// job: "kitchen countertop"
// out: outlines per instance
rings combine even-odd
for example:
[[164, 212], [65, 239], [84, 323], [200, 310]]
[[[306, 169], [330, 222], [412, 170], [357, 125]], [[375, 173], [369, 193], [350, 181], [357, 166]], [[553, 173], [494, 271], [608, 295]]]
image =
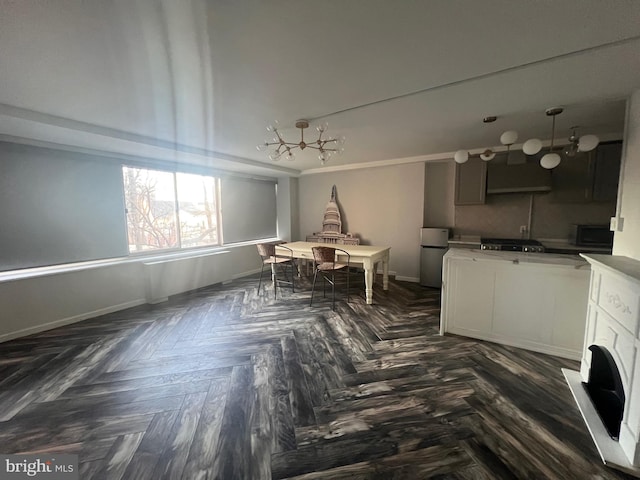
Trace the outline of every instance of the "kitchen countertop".
[[551, 250], [551, 254], [555, 251], [563, 251], [581, 253], [595, 253], [610, 254], [612, 250], [611, 248], [577, 246], [572, 244], [565, 240], [553, 239], [538, 239], [547, 250]]
[[481, 242], [481, 237], [472, 235], [456, 235], [448, 241], [449, 245], [454, 247], [458, 245], [465, 246], [477, 246], [479, 249]]
[[452, 248], [445, 254], [445, 258], [458, 258], [467, 259], [475, 261], [503, 261], [515, 264], [530, 264], [582, 268], [589, 268], [589, 263], [578, 255], [545, 253], [533, 253], [498, 251], [490, 251], [475, 249], [468, 249]]
[[[583, 247], [570, 244], [567, 240], [557, 239], [536, 239], [544, 246], [548, 253], [553, 254], [573, 254], [586, 253], [611, 254], [612, 248], [590, 247]], [[450, 248], [476, 248], [480, 249], [481, 243], [481, 237], [476, 235], [457, 235], [448, 240], [448, 244]]]

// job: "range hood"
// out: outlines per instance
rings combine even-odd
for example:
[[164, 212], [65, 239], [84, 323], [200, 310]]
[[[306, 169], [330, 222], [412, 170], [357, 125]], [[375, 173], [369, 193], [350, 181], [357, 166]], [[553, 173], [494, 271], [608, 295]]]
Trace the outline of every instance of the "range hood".
[[[487, 194], [515, 193], [528, 192], [547, 192], [551, 191], [552, 182], [550, 170], [542, 168], [537, 160], [526, 162], [525, 155], [521, 152], [511, 152], [509, 160], [509, 163], [495, 162], [493, 161], [489, 162], [487, 176]], [[511, 156], [515, 157], [512, 162]]]

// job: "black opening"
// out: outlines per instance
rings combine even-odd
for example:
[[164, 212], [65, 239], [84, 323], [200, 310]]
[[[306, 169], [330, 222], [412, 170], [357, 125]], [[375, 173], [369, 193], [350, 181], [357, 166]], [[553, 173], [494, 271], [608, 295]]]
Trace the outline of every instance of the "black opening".
[[583, 385], [610, 436], [614, 439], [618, 440], [624, 410], [625, 396], [621, 379], [616, 363], [611, 354], [606, 348], [596, 345], [592, 345], [588, 348], [592, 353], [591, 365], [588, 382]]

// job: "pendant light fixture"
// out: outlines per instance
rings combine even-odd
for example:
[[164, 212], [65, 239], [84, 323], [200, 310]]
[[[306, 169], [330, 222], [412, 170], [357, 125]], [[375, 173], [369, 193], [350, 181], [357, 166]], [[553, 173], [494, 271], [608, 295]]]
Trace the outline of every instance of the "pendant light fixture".
[[[467, 162], [470, 156], [469, 152], [465, 150], [457, 150], [454, 155], [454, 161], [459, 164]], [[487, 149], [478, 155], [484, 161], [489, 161], [495, 158], [495, 153], [491, 149]], [[492, 123], [496, 121], [497, 117], [495, 116], [487, 116], [483, 118], [483, 123]], [[517, 139], [517, 132], [516, 137]]]
[[[599, 138], [595, 135], [585, 135], [578, 138], [576, 130], [581, 127], [575, 126], [571, 128], [572, 132], [569, 138], [569, 143], [563, 153], [568, 157], [573, 157], [579, 152], [588, 152], [596, 148], [599, 143]], [[553, 151], [555, 139], [555, 117], [564, 111], [562, 107], [552, 107], [545, 111], [546, 115], [552, 117], [552, 130], [550, 151], [541, 158], [540, 165], [546, 169], [552, 169], [559, 165], [561, 158], [559, 154]], [[537, 138], [532, 138], [525, 141], [522, 145], [522, 151], [527, 155], [535, 155], [542, 150], [543, 144], [541, 140]], [[511, 146], [517, 142], [518, 134], [516, 131], [510, 130], [502, 133], [500, 140], [501, 144], [507, 147], [507, 162]], [[463, 150], [458, 150], [454, 155], [454, 161], [460, 164], [467, 162], [470, 157], [469, 151]], [[478, 156], [485, 161], [490, 161], [497, 155], [491, 149], [487, 149]], [[492, 116], [483, 118], [483, 123], [491, 123], [498, 117]]]
[[552, 169], [558, 166], [561, 161], [561, 156], [557, 153], [553, 152], [554, 143], [555, 127], [555, 119], [557, 115], [563, 112], [563, 109], [559, 107], [556, 107], [547, 109], [545, 113], [549, 116], [552, 116], [552, 129], [551, 138], [550, 151], [541, 158], [540, 163], [541, 166], [546, 169]]
[[[576, 130], [581, 127], [576, 126], [571, 127], [572, 133], [569, 139], [569, 145], [565, 148], [564, 153], [567, 157], [573, 157], [580, 152], [587, 152], [596, 148], [599, 143], [599, 138], [595, 135], [585, 135], [579, 138], [577, 137]], [[552, 140], [550, 152], [543, 157], [540, 162], [543, 167], [549, 169], [555, 168], [560, 162], [561, 158], [559, 154], [553, 152], [553, 147], [555, 128], [555, 117], [564, 111], [561, 107], [555, 107], [545, 110], [546, 115], [553, 117], [552, 130]], [[534, 155], [541, 151], [542, 147], [542, 141], [536, 138], [525, 141], [522, 147], [523, 152], [527, 155]]]
[[516, 143], [519, 134], [515, 131], [511, 130], [510, 131], [506, 131], [502, 134], [500, 138], [500, 142], [507, 147], [507, 156], [506, 160], [508, 164], [510, 150], [511, 146]]
[[304, 139], [304, 129], [309, 128], [309, 121], [302, 119], [295, 122], [295, 126], [300, 129], [300, 142], [288, 142], [284, 140], [279, 130], [277, 121], [267, 127], [267, 131], [274, 133], [275, 136], [271, 142], [267, 140], [256, 147], [260, 151], [264, 151], [271, 147], [275, 147], [269, 154], [269, 158], [273, 161], [278, 161], [283, 157], [287, 160], [291, 161], [295, 159], [294, 150], [299, 149], [311, 148], [319, 151], [318, 157], [322, 165], [333, 155], [343, 153], [344, 149], [342, 146], [345, 140], [343, 136], [332, 138], [322, 138], [328, 127], [327, 123], [320, 124], [316, 128], [319, 133], [318, 139], [307, 144]]
[[585, 135], [581, 137], [577, 137], [576, 130], [581, 127], [577, 126], [571, 127], [572, 132], [569, 138], [569, 145], [565, 148], [564, 153], [569, 157], [574, 157], [577, 153], [590, 151], [596, 148], [599, 143], [599, 138], [594, 135]]

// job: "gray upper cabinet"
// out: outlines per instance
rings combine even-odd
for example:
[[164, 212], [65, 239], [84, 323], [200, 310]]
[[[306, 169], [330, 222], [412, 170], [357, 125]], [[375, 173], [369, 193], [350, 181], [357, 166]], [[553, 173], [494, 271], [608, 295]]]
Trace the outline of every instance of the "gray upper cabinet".
[[596, 156], [594, 177], [593, 192], [592, 199], [596, 202], [615, 202], [617, 199], [617, 194], [621, 164], [622, 146], [622, 142], [608, 142], [600, 145], [596, 151]]
[[621, 141], [601, 143], [594, 151], [578, 154], [572, 158], [563, 157], [559, 166], [552, 170], [552, 198], [555, 203], [616, 202], [621, 160]]
[[487, 162], [484, 161], [477, 157], [473, 157], [463, 164], [456, 164], [455, 181], [455, 205], [473, 205], [485, 203], [487, 168]]
[[552, 170], [552, 199], [554, 203], [586, 203], [591, 201], [592, 191], [595, 152], [588, 152], [578, 153], [574, 157], [569, 158], [561, 154], [562, 159], [559, 165]]

